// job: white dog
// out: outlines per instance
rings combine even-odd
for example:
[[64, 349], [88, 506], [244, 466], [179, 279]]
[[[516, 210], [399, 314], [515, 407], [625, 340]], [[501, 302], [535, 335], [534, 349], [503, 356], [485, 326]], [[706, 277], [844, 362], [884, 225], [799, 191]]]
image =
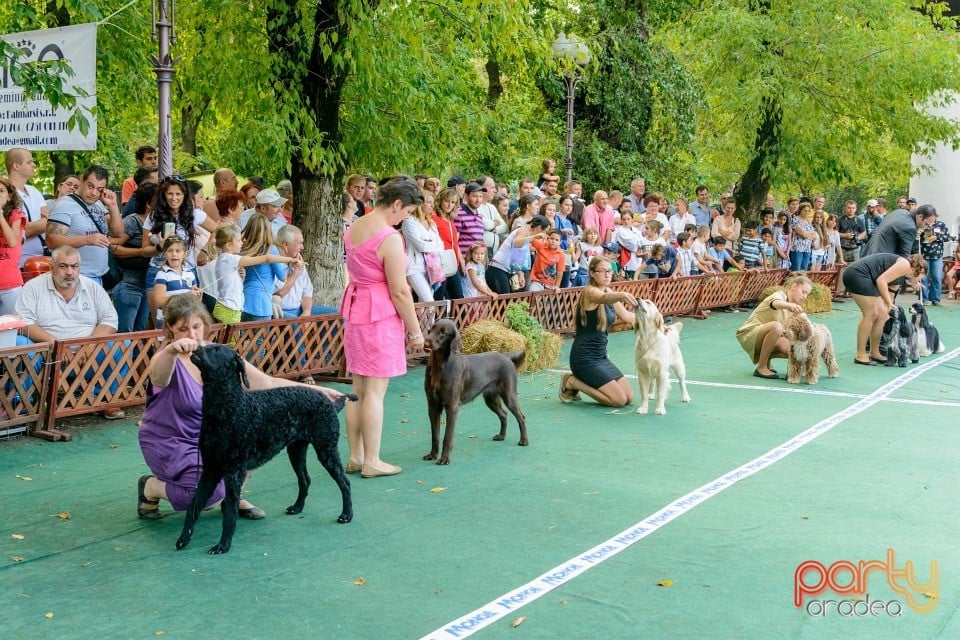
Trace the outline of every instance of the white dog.
[[636, 334], [635, 357], [640, 396], [640, 405], [636, 412], [640, 414], [648, 413], [649, 400], [655, 391], [656, 397], [655, 414], [662, 415], [666, 414], [665, 403], [669, 392], [671, 371], [677, 376], [680, 384], [682, 402], [692, 402], [686, 388], [685, 375], [685, 366], [679, 344], [682, 323], [674, 323], [665, 327], [662, 315], [651, 300], [641, 299], [635, 311], [634, 329]]

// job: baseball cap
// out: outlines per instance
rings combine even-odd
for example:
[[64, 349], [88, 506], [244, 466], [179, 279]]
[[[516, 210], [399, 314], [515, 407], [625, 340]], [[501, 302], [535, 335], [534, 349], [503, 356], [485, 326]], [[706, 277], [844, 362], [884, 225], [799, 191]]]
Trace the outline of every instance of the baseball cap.
[[447, 186], [451, 188], [462, 184], [466, 184], [466, 180], [462, 176], [458, 175], [454, 175], [447, 181]]
[[256, 203], [277, 206], [282, 206], [287, 202], [286, 198], [281, 197], [277, 191], [273, 189], [267, 189], [259, 192], [256, 197]]
[[875, 199], [871, 199], [867, 202], [867, 206], [873, 207], [878, 206], [879, 202]]
[[465, 188], [465, 194], [470, 194], [478, 191], [485, 192], [488, 190], [477, 183], [471, 181]]
[[907, 203], [917, 204], [918, 202], [915, 197], [911, 197], [907, 199]]
[[611, 252], [616, 253], [620, 252], [619, 251], [619, 245], [615, 243], [611, 242], [604, 245], [603, 246], [604, 249]]

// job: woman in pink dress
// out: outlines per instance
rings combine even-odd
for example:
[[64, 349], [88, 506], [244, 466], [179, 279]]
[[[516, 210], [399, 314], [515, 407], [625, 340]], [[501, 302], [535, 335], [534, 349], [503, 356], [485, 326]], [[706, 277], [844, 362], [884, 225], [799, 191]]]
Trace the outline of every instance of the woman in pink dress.
[[375, 208], [353, 223], [344, 235], [349, 283], [344, 293], [340, 311], [344, 321], [344, 347], [347, 369], [353, 380], [352, 392], [358, 396], [358, 401], [349, 403], [346, 409], [346, 424], [350, 453], [346, 468], [347, 473], [361, 472], [363, 478], [393, 475], [401, 471], [400, 467], [383, 462], [380, 453], [384, 400], [390, 378], [406, 373], [406, 343], [421, 349], [424, 340], [414, 308], [412, 294], [406, 278], [407, 258], [401, 235], [394, 229], [424, 200], [415, 180], [406, 176], [396, 176], [378, 187]]

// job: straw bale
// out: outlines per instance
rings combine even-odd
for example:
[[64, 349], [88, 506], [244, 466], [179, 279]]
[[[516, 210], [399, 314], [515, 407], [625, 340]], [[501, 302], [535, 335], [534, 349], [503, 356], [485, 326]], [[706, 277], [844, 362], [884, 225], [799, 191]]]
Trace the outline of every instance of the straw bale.
[[562, 337], [548, 332], [542, 333], [543, 344], [539, 351], [539, 358], [532, 363], [529, 357], [532, 351], [523, 335], [506, 327], [503, 323], [492, 320], [481, 320], [472, 324], [460, 333], [463, 346], [463, 353], [472, 354], [493, 351], [504, 353], [523, 351], [527, 354], [523, 365], [517, 369], [521, 372], [539, 370], [552, 367], [557, 364], [562, 344]]
[[[804, 311], [809, 314], [827, 312], [832, 310], [832, 295], [830, 289], [822, 285], [814, 282], [810, 294], [803, 304]], [[781, 286], [771, 286], [766, 288], [762, 293], [760, 299], [762, 301], [778, 290], [786, 291], [789, 287], [786, 285]]]

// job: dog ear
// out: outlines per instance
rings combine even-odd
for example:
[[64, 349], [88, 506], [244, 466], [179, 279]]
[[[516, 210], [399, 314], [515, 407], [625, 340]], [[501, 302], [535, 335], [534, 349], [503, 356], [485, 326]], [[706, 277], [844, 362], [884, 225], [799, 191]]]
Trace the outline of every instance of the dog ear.
[[663, 316], [658, 310], [654, 314], [654, 324], [655, 328], [659, 331], [663, 329], [664, 323]]
[[449, 345], [450, 345], [450, 353], [460, 353], [462, 350], [462, 340], [459, 332], [454, 329]]
[[246, 364], [243, 358], [239, 354], [235, 354], [235, 361], [237, 368], [239, 374], [244, 387], [249, 389], [250, 386], [246, 371]]

